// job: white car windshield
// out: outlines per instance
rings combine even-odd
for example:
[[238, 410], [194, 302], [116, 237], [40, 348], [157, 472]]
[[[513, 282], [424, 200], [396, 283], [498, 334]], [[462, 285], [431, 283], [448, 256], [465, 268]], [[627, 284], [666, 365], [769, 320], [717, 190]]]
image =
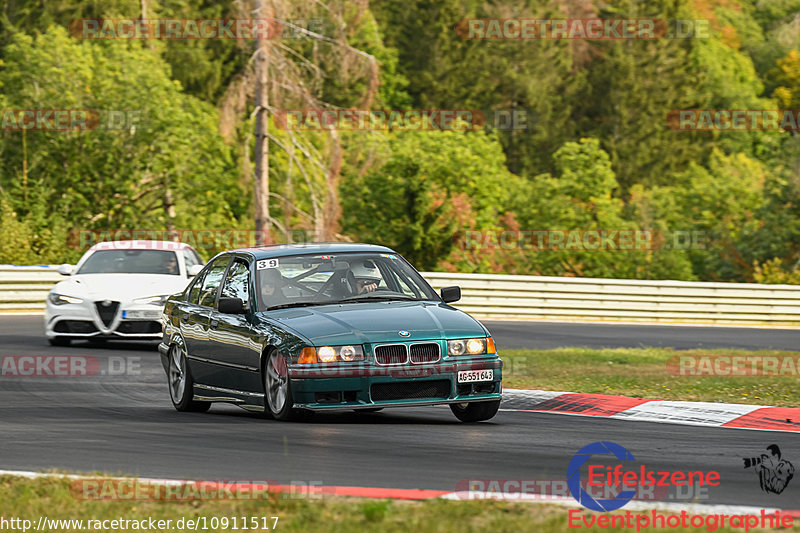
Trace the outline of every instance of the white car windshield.
[[83, 264], [76, 274], [122, 273], [133, 274], [154, 274], [179, 275], [178, 258], [174, 251], [155, 250], [101, 250], [93, 253]]

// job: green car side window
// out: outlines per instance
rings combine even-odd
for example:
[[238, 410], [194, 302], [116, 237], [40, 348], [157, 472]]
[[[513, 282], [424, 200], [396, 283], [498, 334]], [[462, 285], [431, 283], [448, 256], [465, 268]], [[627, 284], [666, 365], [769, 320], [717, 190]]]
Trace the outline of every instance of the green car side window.
[[205, 273], [198, 276], [194, 282], [190, 291], [188, 301], [194, 304], [198, 304], [202, 286], [203, 284]]
[[205, 276], [201, 290], [199, 305], [204, 306], [213, 307], [215, 303], [217, 291], [221, 282], [230, 259], [229, 255], [216, 260]]
[[239, 298], [247, 305], [249, 301], [248, 286], [249, 288], [249, 266], [243, 261], [236, 258], [228, 271], [225, 282], [222, 288], [220, 297], [235, 298]]

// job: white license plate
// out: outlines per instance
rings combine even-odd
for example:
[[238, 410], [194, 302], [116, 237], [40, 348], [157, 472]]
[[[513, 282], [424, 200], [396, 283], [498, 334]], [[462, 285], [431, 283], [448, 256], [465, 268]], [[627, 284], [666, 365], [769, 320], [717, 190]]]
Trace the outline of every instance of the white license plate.
[[493, 381], [493, 371], [491, 368], [486, 370], [481, 370], [459, 371], [457, 375], [457, 379], [458, 383], [464, 383], [488, 381]]
[[161, 311], [151, 310], [124, 310], [122, 313], [122, 319], [151, 319], [155, 320], [160, 319], [161, 315]]

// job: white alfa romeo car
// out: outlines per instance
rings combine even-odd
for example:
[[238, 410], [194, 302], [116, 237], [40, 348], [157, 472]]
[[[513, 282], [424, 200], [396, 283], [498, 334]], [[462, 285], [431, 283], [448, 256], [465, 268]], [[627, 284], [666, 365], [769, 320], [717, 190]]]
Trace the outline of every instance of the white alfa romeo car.
[[164, 304], [168, 296], [182, 291], [190, 279], [204, 267], [196, 251], [186, 244], [164, 241], [116, 241], [99, 243], [91, 247], [82, 257], [76, 266], [66, 264], [59, 267], [58, 272], [70, 278], [56, 284], [48, 295], [44, 320], [45, 334], [50, 344], [63, 346], [78, 338], [98, 343], [110, 339], [125, 340], [158, 340], [162, 337], [161, 315]]

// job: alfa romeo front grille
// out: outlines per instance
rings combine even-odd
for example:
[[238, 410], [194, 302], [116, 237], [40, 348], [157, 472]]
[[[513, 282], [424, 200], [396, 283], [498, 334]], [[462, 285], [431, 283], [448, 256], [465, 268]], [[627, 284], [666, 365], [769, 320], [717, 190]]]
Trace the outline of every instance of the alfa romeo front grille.
[[92, 333], [97, 331], [97, 328], [93, 322], [78, 320], [63, 320], [54, 325], [53, 331], [61, 333]]
[[382, 365], [398, 365], [408, 363], [408, 356], [407, 347], [403, 344], [389, 344], [375, 347], [375, 356], [377, 364]]
[[117, 329], [118, 333], [133, 334], [145, 334], [160, 333], [162, 332], [161, 323], [154, 321], [122, 321]]
[[412, 363], [430, 363], [437, 362], [440, 358], [440, 345], [437, 343], [419, 343], [410, 345], [410, 359]]
[[109, 326], [115, 318], [120, 302], [114, 301], [98, 301], [94, 303], [99, 316], [105, 326]]

